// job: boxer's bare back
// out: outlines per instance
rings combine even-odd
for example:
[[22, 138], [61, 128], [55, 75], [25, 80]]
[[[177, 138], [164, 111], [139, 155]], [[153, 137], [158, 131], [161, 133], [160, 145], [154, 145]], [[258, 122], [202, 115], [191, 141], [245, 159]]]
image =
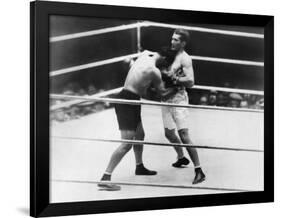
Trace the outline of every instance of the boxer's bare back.
[[134, 63], [128, 73], [124, 86], [124, 88], [133, 92], [139, 95], [139, 96], [143, 96], [145, 95], [148, 88], [152, 85], [154, 85], [159, 86], [161, 81], [161, 74], [160, 70], [156, 67], [155, 62], [155, 57], [156, 53], [153, 53], [148, 51], [144, 51]]

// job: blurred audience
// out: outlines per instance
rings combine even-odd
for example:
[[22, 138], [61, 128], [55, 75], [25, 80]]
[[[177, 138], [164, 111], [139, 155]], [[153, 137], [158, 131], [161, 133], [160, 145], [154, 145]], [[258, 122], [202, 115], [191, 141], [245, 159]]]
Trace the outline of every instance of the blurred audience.
[[202, 95], [204, 96], [201, 96], [199, 103], [201, 105], [208, 105], [208, 99], [207, 95]]
[[97, 93], [98, 91], [96, 87], [92, 84], [90, 84], [87, 89], [88, 96], [89, 95], [93, 95]]
[[[108, 102], [82, 102], [80, 103], [71, 105], [63, 107], [55, 110], [50, 113], [50, 120], [53, 122], [63, 122], [69, 120], [77, 119], [83, 116], [94, 113], [99, 112], [109, 107], [110, 106]], [[86, 88], [84, 88], [77, 83], [73, 82], [71, 82], [66, 85], [62, 91], [62, 94], [67, 95], [90, 96], [94, 95], [98, 93], [106, 91], [103, 89], [97, 89], [93, 84], [89, 84]], [[50, 103], [51, 106], [56, 105], [58, 105], [62, 103], [71, 100], [51, 100]], [[107, 86], [108, 89], [111, 89], [111, 87]]]
[[86, 96], [87, 94], [86, 90], [82, 88], [80, 88], [77, 93], [77, 95], [82, 96]]
[[80, 108], [76, 105], [71, 105], [73, 106], [69, 106], [71, 107], [66, 111], [70, 119], [76, 119], [80, 118]]
[[259, 99], [256, 103], [256, 107], [259, 109], [264, 109], [264, 98]]
[[[262, 96], [256, 95], [247, 94], [243, 94], [232, 92], [230, 92], [232, 93], [219, 91], [213, 90], [208, 91], [202, 91], [198, 98], [196, 99], [200, 99], [197, 102], [193, 101], [195, 104], [204, 105], [217, 106], [224, 107], [245, 108], [259, 109], [263, 109], [264, 107], [264, 99]], [[225, 82], [224, 84], [223, 82], [223, 87], [230, 88], [231, 88], [231, 86], [229, 82]]]
[[225, 107], [227, 106], [229, 101], [229, 97], [228, 93], [223, 92], [219, 92], [217, 95], [217, 106]]
[[[200, 90], [190, 90], [190, 96], [191, 104], [208, 105], [212, 106], [241, 108], [264, 109], [264, 100], [263, 96], [254, 95], [248, 94], [241, 94], [233, 92], [232, 93], [213, 90], [208, 91]], [[89, 102], [85, 101], [78, 104], [69, 105], [69, 106], [61, 108], [55, 110], [50, 113], [50, 120], [55, 123], [58, 122], [62, 122], [79, 118], [86, 115], [99, 112], [104, 110], [110, 107], [110, 103], [106, 102]], [[90, 83], [86, 86], [82, 87], [76, 82], [69, 82], [61, 92], [62, 94], [67, 95], [90, 96], [106, 91], [103, 89], [98, 89], [94, 84]], [[50, 106], [57, 105], [63, 103], [68, 100], [58, 100], [50, 99]], [[222, 87], [231, 88], [230, 82], [225, 82]], [[114, 89], [107, 83], [106, 90]], [[108, 97], [112, 97], [112, 95]]]
[[249, 108], [249, 105], [247, 100], [243, 99], [240, 103], [240, 107], [243, 108]]
[[215, 106], [217, 105], [217, 91], [215, 90], [211, 90], [208, 97], [208, 105]]
[[243, 99], [241, 95], [237, 93], [230, 93], [229, 96], [229, 101], [227, 106], [229, 107], [233, 107], [236, 108], [240, 107], [240, 104]]

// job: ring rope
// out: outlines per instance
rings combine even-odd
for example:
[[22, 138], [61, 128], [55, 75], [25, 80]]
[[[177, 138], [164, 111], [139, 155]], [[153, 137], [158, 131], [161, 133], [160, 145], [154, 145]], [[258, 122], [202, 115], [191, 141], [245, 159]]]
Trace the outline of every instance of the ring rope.
[[207, 109], [216, 110], [233, 111], [248, 112], [252, 112], [263, 113], [263, 110], [259, 109], [238, 108], [215, 106], [196, 105], [186, 104], [178, 104], [162, 102], [157, 102], [145, 100], [130, 100], [110, 98], [104, 98], [85, 96], [64, 95], [62, 94], [52, 94], [51, 93], [50, 98], [55, 99], [66, 99], [64, 100], [70, 99], [68, 100], [78, 99], [88, 101], [106, 102], [115, 103], [125, 104], [136, 105], [144, 105], [159, 106], [180, 107], [186, 108]]
[[140, 140], [132, 140], [116, 139], [112, 139], [92, 138], [88, 138], [59, 136], [53, 136], [51, 137], [57, 139], [70, 140], [89, 141], [107, 142], [118, 143], [137, 144], [142, 144], [154, 146], [173, 147], [193, 148], [204, 149], [224, 150], [230, 151], [234, 151], [253, 152], [260, 152], [258, 153], [264, 152], [263, 150], [255, 149], [236, 148], [226, 147], [209, 146], [203, 145], [188, 144], [174, 143], [153, 142], [142, 141]]
[[212, 90], [225, 92], [234, 93], [232, 92], [236, 93], [245, 94], [260, 95], [262, 96], [264, 95], [264, 91], [251, 90], [245, 89], [229, 88], [222, 87], [208, 86], [195, 85], [191, 88], [193, 89], [206, 90], [210, 90], [208, 91]]
[[[50, 110], [53, 111], [51, 110], [56, 110], [62, 108], [69, 107], [73, 105], [79, 104], [84, 102], [88, 102], [87, 101], [79, 99], [75, 99], [77, 100], [73, 100], [61, 103], [56, 104], [51, 106]], [[106, 91], [91, 95], [88, 97], [103, 97], [113, 94], [115, 94], [121, 91], [123, 87], [118, 87], [120, 88], [117, 88]]]
[[[135, 54], [131, 54], [117, 57], [99, 61], [89, 63], [75, 66], [71, 67], [65, 68], [58, 70], [51, 71], [50, 74], [51, 77], [68, 73], [77, 71], [96, 67], [108, 64], [110, 64], [122, 61], [129, 58], [134, 58], [138, 57], [141, 53], [133, 53]], [[194, 60], [204, 61], [217, 62], [235, 64], [246, 65], [262, 67], [264, 66], [264, 62], [249, 61], [233, 59], [218, 58], [212, 57], [195, 56], [191, 55], [190, 57]]]
[[[226, 88], [221, 87], [207, 86], [195, 85], [191, 88], [193, 89], [206, 90], [210, 91], [211, 90], [226, 92], [232, 92], [244, 94], [263, 95], [264, 95], [264, 92], [263, 91], [259, 91], [242, 89]], [[84, 100], [73, 100], [65, 102], [56, 104], [51, 106], [50, 110], [56, 110], [62, 108], [71, 106], [77, 104], [85, 102]], [[112, 94], [116, 94], [122, 90], [123, 88], [124, 87], [121, 87], [117, 88], [102, 92], [97, 94], [91, 95], [88, 97], [104, 97]]]
[[251, 61], [241, 60], [234, 59], [218, 58], [212, 57], [196, 56], [190, 55], [190, 56], [192, 59], [193, 60], [207, 61], [212, 62], [219, 62], [223, 63], [238, 64], [243, 65], [258, 66], [262, 67], [264, 66], [264, 62]]
[[237, 31], [224, 30], [208, 28], [198, 27], [192, 26], [178, 25], [161, 23], [146, 21], [144, 21], [143, 26], [151, 26], [169, 28], [179, 28], [194, 31], [204, 32], [218, 34], [231, 35], [235, 36], [248, 37], [255, 38], [259, 38], [263, 39], [264, 38], [264, 34], [260, 34], [252, 33]]
[[71, 39], [79, 38], [84, 37], [96, 35], [108, 33], [119, 31], [126, 30], [139, 27], [141, 25], [138, 23], [133, 23], [135, 24], [122, 25], [114, 27], [104, 28], [96, 30], [82, 32], [70, 34], [63, 35], [59, 36], [52, 37], [51, 36], [49, 41], [52, 43], [53, 42], [63, 41]]
[[236, 31], [222, 30], [209, 28], [197, 27], [193, 26], [177, 25], [161, 23], [146, 21], [143, 22], [140, 22], [132, 24], [116, 26], [117, 27], [112, 27], [104, 28], [96, 30], [81, 32], [52, 37], [51, 36], [49, 40], [51, 43], [61, 41], [78, 38], [90, 36], [107, 33], [124, 30], [135, 28], [152, 26], [166, 28], [180, 28], [193, 31], [206, 32], [208, 33], [219, 34], [238, 36], [246, 37], [259, 38], [263, 39], [264, 35], [263, 34], [259, 34], [244, 32]]
[[139, 56], [141, 54], [139, 53], [133, 53], [135, 54], [131, 54], [118, 57], [108, 59], [99, 61], [93, 62], [86, 64], [79, 65], [71, 67], [65, 68], [59, 70], [51, 71], [50, 74], [51, 77], [64, 74], [81, 70], [92, 68], [108, 64], [110, 64], [122, 61], [129, 58], [135, 58]]
[[181, 185], [164, 184], [156, 183], [142, 183], [122, 182], [118, 182], [105, 181], [107, 182], [101, 181], [91, 181], [71, 180], [66, 180], [58, 179], [54, 179], [50, 181], [57, 182], [75, 183], [90, 184], [105, 184], [118, 185], [137, 186], [156, 187], [166, 188], [170, 188], [189, 189], [198, 189], [205, 190], [224, 191], [243, 192], [252, 192], [256, 190], [235, 189], [231, 188], [224, 188], [208, 187], [193, 185], [195, 186]]

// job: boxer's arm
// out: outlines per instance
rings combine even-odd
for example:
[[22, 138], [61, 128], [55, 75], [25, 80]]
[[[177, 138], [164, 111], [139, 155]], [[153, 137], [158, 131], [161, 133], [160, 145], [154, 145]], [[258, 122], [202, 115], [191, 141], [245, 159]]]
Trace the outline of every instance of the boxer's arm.
[[177, 89], [173, 87], [169, 88], [165, 88], [165, 85], [162, 79], [160, 70], [156, 69], [154, 73], [154, 77], [152, 83], [156, 90], [159, 95], [163, 98], [167, 98], [172, 95], [176, 93], [177, 91]]
[[174, 84], [183, 85], [187, 88], [191, 88], [194, 84], [194, 73], [192, 65], [192, 61], [190, 57], [186, 58], [182, 58], [181, 63], [182, 67], [182, 71], [183, 71], [181, 76], [174, 74], [175, 76], [173, 77], [174, 83]]

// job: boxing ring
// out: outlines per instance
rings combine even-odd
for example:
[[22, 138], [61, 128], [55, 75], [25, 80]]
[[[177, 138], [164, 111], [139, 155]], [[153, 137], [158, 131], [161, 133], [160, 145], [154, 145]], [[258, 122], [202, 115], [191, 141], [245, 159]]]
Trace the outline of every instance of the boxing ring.
[[[108, 96], [118, 93], [122, 87], [89, 96], [79, 96], [50, 93], [50, 99], [62, 99], [67, 101], [51, 106], [50, 111], [61, 109], [84, 102], [100, 102], [142, 105], [142, 119], [145, 133], [144, 146], [144, 162], [149, 168], [159, 171], [155, 177], [134, 176], [135, 162], [131, 152], [125, 156], [114, 172], [112, 182], [105, 183], [120, 184], [123, 190], [112, 192], [99, 190], [97, 186], [112, 153], [121, 141], [139, 145], [140, 141], [130, 140], [121, 140], [114, 109], [108, 108], [103, 111], [85, 116], [78, 119], [56, 124], [50, 126], [50, 155], [51, 159], [50, 174], [51, 202], [66, 202], [154, 197], [222, 193], [256, 191], [263, 191], [264, 169], [263, 151], [264, 147], [264, 115], [262, 109], [238, 108], [198, 105], [182, 105], [144, 100], [136, 101], [112, 98]], [[215, 34], [222, 34], [242, 37], [257, 38], [263, 41], [263, 34], [259, 34], [199, 27], [167, 24], [143, 21], [131, 24], [60, 36], [50, 38], [50, 43], [56, 43], [62, 41], [131, 29], [137, 29], [137, 46], [140, 50], [142, 28], [153, 26], [161, 28], [178, 28]], [[162, 121], [161, 110], [162, 106], [177, 107], [187, 107], [190, 111], [190, 134], [195, 144], [180, 144], [168, 143], [165, 137]], [[184, 168], [176, 169], [171, 167], [171, 163], [177, 158], [172, 146], [187, 147], [197, 147], [202, 166], [207, 176], [207, 181], [192, 186], [193, 170], [192, 164]], [[61, 69], [50, 72], [50, 77], [71, 73], [81, 70], [110, 64], [138, 57], [140, 52], [132, 54]], [[191, 55], [193, 61], [204, 61], [260, 67], [264, 66], [263, 62], [241, 60], [212, 57], [195, 56]], [[263, 91], [196, 85], [192, 89], [205, 90], [214, 90], [229, 93], [236, 93], [258, 95], [263, 96]]]

